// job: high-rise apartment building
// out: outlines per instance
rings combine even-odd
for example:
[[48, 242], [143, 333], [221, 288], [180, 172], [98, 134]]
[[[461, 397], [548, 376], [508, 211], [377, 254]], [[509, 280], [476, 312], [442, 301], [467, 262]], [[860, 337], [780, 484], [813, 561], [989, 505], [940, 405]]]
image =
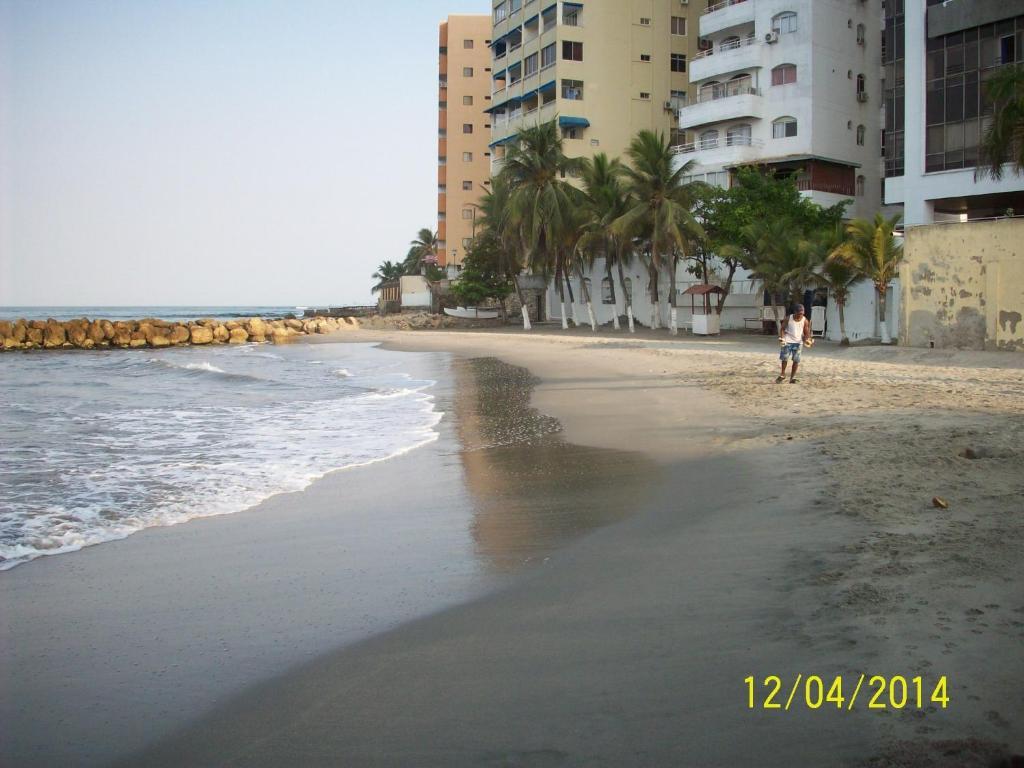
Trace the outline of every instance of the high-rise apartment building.
[[490, 175], [490, 118], [484, 111], [490, 105], [491, 19], [486, 15], [452, 15], [439, 25], [438, 213], [439, 263], [443, 266], [458, 268], [475, 233], [477, 212], [476, 204]]
[[756, 165], [794, 178], [803, 194], [826, 208], [846, 199], [854, 202], [846, 211], [848, 216], [873, 216], [881, 203], [881, 89], [879, 72], [882, 10], [877, 0], [714, 0], [701, 13], [698, 26], [703, 48], [690, 64], [691, 98], [679, 111], [679, 127], [693, 134], [693, 141], [678, 148], [680, 162], [693, 161], [692, 178], [728, 187], [732, 170], [741, 165]]
[[1005, 215], [1008, 209], [1024, 213], [1024, 179], [1008, 170], [1000, 182], [986, 176], [975, 177], [980, 139], [991, 123], [991, 109], [984, 96], [984, 82], [1003, 67], [1024, 62], [1024, 0], [886, 0], [883, 62], [885, 77], [885, 203], [903, 205], [908, 226], [952, 219], [964, 220]]
[[558, 119], [567, 155], [577, 157], [603, 152], [613, 157], [623, 155], [632, 137], [642, 129], [655, 129], [679, 144], [683, 139], [676, 131], [675, 112], [688, 96], [687, 68], [698, 46], [690, 9], [700, 1], [676, 0], [584, 0], [580, 2], [546, 0], [492, 0], [492, 117], [491, 150], [497, 163], [523, 127]]

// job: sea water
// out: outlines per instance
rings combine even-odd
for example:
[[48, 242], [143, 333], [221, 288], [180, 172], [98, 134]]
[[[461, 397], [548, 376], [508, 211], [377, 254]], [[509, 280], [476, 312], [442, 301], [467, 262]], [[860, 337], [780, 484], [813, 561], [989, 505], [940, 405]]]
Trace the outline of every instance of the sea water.
[[0, 354], [0, 571], [40, 556], [64, 553], [127, 536], [145, 528], [181, 523], [194, 518], [239, 512], [277, 493], [299, 490], [331, 470], [387, 459], [435, 440], [441, 413], [435, 408], [430, 366], [416, 364], [417, 356], [385, 351], [366, 344], [297, 344], [277, 346], [261, 345], [174, 348], [162, 350], [42, 351]]

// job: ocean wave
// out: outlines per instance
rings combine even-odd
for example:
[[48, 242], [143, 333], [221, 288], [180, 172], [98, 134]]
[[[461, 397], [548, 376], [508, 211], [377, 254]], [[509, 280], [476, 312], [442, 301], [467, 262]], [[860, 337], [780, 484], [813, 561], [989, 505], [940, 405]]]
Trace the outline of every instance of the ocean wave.
[[[297, 349], [288, 360], [258, 364], [272, 367], [268, 376], [313, 376], [303, 395], [272, 394], [271, 380], [232, 372], [227, 353], [204, 360], [182, 355], [153, 357], [147, 366], [152, 383], [142, 388], [151, 399], [143, 406], [110, 401], [111, 407], [74, 407], [68, 411], [19, 405], [18, 412], [33, 407], [31, 422], [18, 418], [16, 441], [0, 451], [0, 571], [41, 556], [65, 553], [125, 537], [139, 530], [243, 511], [276, 494], [301, 490], [331, 471], [387, 460], [437, 440], [442, 413], [436, 408], [431, 379], [396, 376], [363, 376], [363, 369], [373, 369], [377, 352], [359, 352], [367, 357], [347, 364], [348, 378], [337, 375], [333, 366], [312, 367]], [[141, 383], [115, 367], [87, 371], [130, 382], [127, 390], [137, 394]], [[168, 373], [199, 377], [184, 391]], [[261, 382], [261, 387], [237, 387], [239, 377]]]

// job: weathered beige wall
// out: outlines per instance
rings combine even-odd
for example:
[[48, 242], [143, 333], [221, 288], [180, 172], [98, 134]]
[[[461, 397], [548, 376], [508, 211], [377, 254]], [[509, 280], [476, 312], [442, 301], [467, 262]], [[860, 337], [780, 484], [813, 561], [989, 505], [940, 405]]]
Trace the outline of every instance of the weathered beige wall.
[[905, 244], [905, 260], [901, 270], [903, 289], [901, 343], [919, 347], [989, 349], [1024, 351], [1024, 219], [1006, 219], [993, 221], [925, 226], [908, 229]]

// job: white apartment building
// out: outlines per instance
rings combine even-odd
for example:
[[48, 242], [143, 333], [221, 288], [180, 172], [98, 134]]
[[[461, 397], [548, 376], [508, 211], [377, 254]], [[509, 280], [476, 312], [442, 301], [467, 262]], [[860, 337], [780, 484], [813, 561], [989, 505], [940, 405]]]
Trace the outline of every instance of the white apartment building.
[[847, 216], [873, 216], [881, 205], [881, 55], [882, 7], [874, 0], [714, 0], [698, 19], [702, 48], [690, 65], [691, 97], [679, 111], [679, 128], [693, 134], [696, 140], [679, 148], [679, 162], [693, 161], [692, 177], [723, 186], [729, 185], [731, 171], [738, 166], [752, 164], [794, 176], [800, 191], [824, 207], [852, 199]]
[[1024, 0], [886, 0], [883, 62], [885, 75], [885, 204], [904, 206], [904, 222], [909, 226], [952, 220], [965, 220], [1005, 215], [1011, 209], [1018, 214], [1024, 213], [1024, 178], [1008, 169], [1000, 182], [988, 177], [975, 178], [979, 141], [992, 120], [984, 98], [984, 81], [1002, 67], [1024, 62]]

